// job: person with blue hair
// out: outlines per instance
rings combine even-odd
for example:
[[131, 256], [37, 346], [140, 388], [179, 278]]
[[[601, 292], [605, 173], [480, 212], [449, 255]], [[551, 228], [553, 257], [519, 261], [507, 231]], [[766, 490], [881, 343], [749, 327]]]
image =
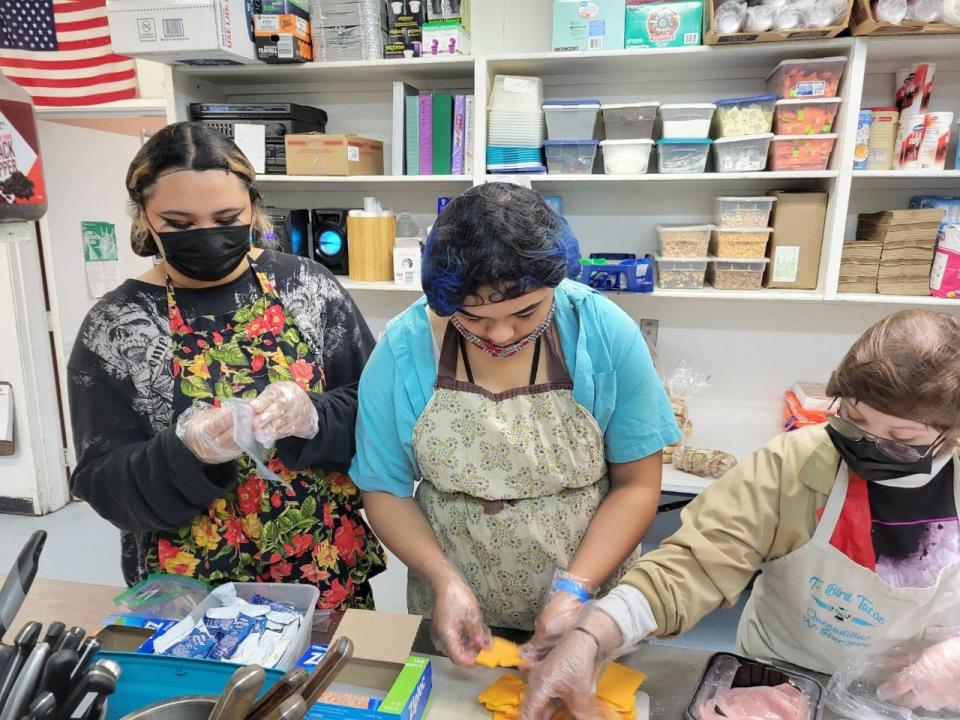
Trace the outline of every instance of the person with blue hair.
[[580, 268], [577, 242], [566, 222], [534, 191], [506, 183], [491, 183], [463, 192], [440, 215], [425, 245], [422, 278], [425, 296], [391, 321], [370, 359], [360, 381], [357, 450], [349, 475], [362, 491], [368, 520], [380, 539], [409, 568], [408, 611], [432, 618], [433, 642], [457, 664], [471, 666], [491, 641], [490, 627], [536, 632], [520, 653], [528, 665], [542, 659], [574, 623], [584, 603], [614, 584], [639, 557], [639, 544], [655, 514], [660, 492], [663, 448], [681, 437], [669, 402], [637, 324], [608, 299], [569, 278]]

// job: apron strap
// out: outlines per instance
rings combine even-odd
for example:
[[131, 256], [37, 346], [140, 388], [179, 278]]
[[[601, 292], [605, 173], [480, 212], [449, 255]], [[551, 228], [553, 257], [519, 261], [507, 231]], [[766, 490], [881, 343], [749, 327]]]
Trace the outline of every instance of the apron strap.
[[459, 334], [453, 326], [448, 322], [445, 329], [443, 338], [438, 366], [438, 378], [443, 378], [451, 380], [455, 380], [459, 353]]
[[836, 480], [829, 496], [822, 515], [813, 537], [827, 543], [830, 542], [839, 520], [847, 496], [849, 484], [849, 470], [846, 463], [841, 463]]
[[572, 384], [572, 379], [565, 360], [559, 345], [558, 333], [556, 323], [543, 335], [546, 339], [547, 363], [547, 377], [550, 384]]

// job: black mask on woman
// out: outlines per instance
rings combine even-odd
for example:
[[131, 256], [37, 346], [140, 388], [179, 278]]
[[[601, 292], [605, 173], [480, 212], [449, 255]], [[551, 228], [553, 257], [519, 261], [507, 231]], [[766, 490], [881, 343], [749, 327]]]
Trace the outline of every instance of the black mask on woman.
[[163, 248], [164, 258], [175, 270], [192, 279], [202, 281], [215, 281], [226, 277], [238, 267], [250, 249], [251, 225], [238, 225], [234, 226], [201, 228], [182, 231], [157, 233]]
[[[853, 440], [844, 436], [832, 427], [827, 426], [826, 430], [835, 448], [852, 472], [868, 481], [879, 482], [917, 474], [925, 475], [931, 473], [934, 453], [930, 453], [920, 460], [910, 463], [897, 462], [886, 455], [870, 439]], [[924, 446], [916, 448], [922, 452], [928, 449]]]

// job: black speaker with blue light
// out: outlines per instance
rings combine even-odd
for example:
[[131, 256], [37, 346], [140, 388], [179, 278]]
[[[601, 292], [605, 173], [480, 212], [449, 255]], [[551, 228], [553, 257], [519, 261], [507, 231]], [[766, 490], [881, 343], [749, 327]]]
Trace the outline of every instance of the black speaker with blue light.
[[310, 211], [305, 209], [290, 210], [281, 208], [265, 207], [264, 209], [274, 228], [276, 246], [267, 248], [305, 257], [310, 257], [310, 248], [311, 240], [309, 223], [310, 219]]
[[347, 225], [348, 210], [342, 209], [314, 209], [312, 213], [312, 245], [313, 259], [327, 267], [335, 275], [347, 275], [349, 270], [348, 261], [348, 248]]

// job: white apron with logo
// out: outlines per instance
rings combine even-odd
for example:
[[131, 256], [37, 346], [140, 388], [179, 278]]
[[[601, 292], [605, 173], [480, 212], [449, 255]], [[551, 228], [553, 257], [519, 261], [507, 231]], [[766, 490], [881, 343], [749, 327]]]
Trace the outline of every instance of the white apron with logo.
[[[960, 626], [960, 562], [943, 569], [936, 584], [927, 588], [899, 588], [890, 586], [879, 575], [859, 565], [830, 544], [847, 495], [849, 480], [847, 465], [843, 463], [819, 524], [811, 540], [795, 551], [763, 565], [740, 622], [737, 641], [738, 651], [751, 657], [780, 660], [831, 675], [849, 657], [933, 633], [938, 629]], [[960, 505], [960, 471], [954, 458], [954, 486], [958, 509]]]

